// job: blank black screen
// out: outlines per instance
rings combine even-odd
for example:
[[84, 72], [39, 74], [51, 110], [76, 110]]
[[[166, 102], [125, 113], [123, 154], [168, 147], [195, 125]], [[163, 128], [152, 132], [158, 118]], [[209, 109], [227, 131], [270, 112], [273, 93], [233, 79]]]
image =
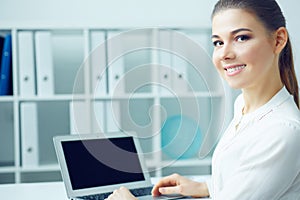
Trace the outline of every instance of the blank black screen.
[[[71, 141], [66, 141], [62, 142], [62, 146], [73, 190], [89, 188], [108, 185], [118, 184], [136, 181], [141, 181], [145, 179], [142, 170], [134, 143], [133, 138], [131, 137], [124, 137], [120, 138], [104, 139], [99, 139]], [[124, 170], [122, 169], [132, 169], [130, 170]]]

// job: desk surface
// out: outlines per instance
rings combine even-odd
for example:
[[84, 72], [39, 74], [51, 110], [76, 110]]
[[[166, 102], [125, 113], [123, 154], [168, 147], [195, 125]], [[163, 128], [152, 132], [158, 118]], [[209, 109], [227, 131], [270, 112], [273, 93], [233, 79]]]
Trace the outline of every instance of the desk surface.
[[[1, 199], [6, 200], [17, 200], [21, 199], [26, 200], [54, 200], [52, 199], [59, 200], [68, 200], [67, 196], [63, 182], [48, 182], [46, 183], [33, 183], [11, 184], [6, 184], [0, 185], [0, 195]], [[151, 180], [155, 183], [158, 179], [153, 179]], [[203, 177], [201, 177], [200, 180], [203, 180]], [[195, 179], [199, 180], [199, 177]]]
[[28, 200], [54, 200], [52, 199], [59, 200], [64, 200], [68, 199], [66, 193], [63, 182], [49, 182], [45, 183], [32, 183], [12, 184], [8, 184], [0, 185], [0, 195], [1, 199], [6, 200], [17, 200], [21, 199]]

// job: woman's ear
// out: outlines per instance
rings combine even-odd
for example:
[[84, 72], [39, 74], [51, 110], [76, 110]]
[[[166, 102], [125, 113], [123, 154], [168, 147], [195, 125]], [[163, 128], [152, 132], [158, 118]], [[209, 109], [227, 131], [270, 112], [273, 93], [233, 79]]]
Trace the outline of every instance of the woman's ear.
[[285, 27], [282, 27], [278, 28], [275, 32], [275, 39], [276, 43], [275, 48], [275, 53], [279, 54], [284, 48], [285, 47], [288, 40], [288, 33], [286, 28]]

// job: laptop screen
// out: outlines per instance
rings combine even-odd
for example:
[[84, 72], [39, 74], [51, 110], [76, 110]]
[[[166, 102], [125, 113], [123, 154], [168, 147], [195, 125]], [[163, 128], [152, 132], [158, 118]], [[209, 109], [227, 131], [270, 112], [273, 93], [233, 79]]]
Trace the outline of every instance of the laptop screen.
[[63, 141], [62, 144], [63, 153], [65, 157], [71, 183], [73, 190], [88, 188], [125, 183], [139, 181], [144, 181], [145, 179], [134, 142], [132, 137], [122, 137], [118, 138], [105, 139], [101, 138], [94, 139]]

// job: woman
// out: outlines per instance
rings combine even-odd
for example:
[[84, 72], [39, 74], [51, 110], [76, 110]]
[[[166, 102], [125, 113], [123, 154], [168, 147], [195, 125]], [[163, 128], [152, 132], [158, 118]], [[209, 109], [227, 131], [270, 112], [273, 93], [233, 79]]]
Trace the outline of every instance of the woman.
[[[201, 183], [193, 181], [176, 174], [161, 179], [155, 186], [152, 192], [154, 196], [165, 194], [178, 193], [189, 196], [198, 197], [210, 196], [214, 199], [230, 200], [251, 199], [267, 200], [284, 199], [300, 199], [300, 120], [298, 86], [294, 69], [292, 51], [284, 18], [279, 6], [275, 0], [220, 0], [215, 6], [212, 16], [212, 40], [214, 45], [213, 62], [221, 76], [226, 80], [231, 87], [242, 89], [242, 94], [235, 100], [234, 117], [215, 150], [212, 161], [212, 176], [211, 180]], [[108, 199], [135, 199], [126, 188], [119, 188]]]

